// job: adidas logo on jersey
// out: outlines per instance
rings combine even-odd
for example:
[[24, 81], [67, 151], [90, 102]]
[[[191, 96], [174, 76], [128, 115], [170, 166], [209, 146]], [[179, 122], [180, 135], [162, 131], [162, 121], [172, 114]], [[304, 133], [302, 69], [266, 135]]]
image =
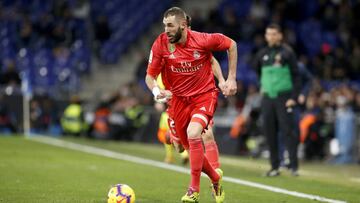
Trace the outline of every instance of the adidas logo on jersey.
[[206, 111], [206, 108], [204, 106], [200, 108], [200, 110], [205, 111]]

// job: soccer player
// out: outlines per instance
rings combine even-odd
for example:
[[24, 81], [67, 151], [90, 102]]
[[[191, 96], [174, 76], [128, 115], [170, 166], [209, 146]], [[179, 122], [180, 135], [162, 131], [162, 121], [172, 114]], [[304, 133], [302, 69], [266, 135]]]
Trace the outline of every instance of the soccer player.
[[[237, 49], [235, 41], [219, 33], [212, 34], [196, 32], [187, 28], [185, 12], [176, 6], [167, 10], [164, 14], [163, 22], [165, 27], [165, 32], [161, 34], [155, 41], [150, 52], [149, 63], [147, 73], [145, 80], [148, 87], [152, 92], [156, 99], [164, 99], [172, 97], [172, 101], [176, 134], [179, 136], [181, 144], [189, 151], [191, 175], [191, 179], [189, 188], [187, 192], [182, 198], [182, 202], [199, 202], [199, 196], [200, 176], [202, 171], [208, 175], [212, 182], [213, 193], [217, 203], [223, 202], [225, 197], [221, 183], [221, 172], [214, 169], [204, 155], [201, 137], [201, 133], [205, 130], [213, 116], [217, 102], [218, 91], [215, 85], [213, 74], [211, 68], [212, 51], [228, 51], [229, 65], [229, 72], [228, 77], [225, 83], [224, 95], [228, 96], [236, 94], [236, 75]], [[160, 90], [155, 80], [160, 72], [168, 81], [172, 90]]]
[[[158, 137], [159, 141], [163, 143], [165, 148], [165, 163], [172, 163], [173, 161], [172, 144], [180, 154], [184, 164], [186, 164], [188, 160], [188, 154], [181, 144], [179, 138], [176, 134], [172, 111], [171, 106], [171, 99], [165, 100], [168, 106], [167, 110], [161, 114], [158, 133]], [[205, 150], [205, 155], [213, 168], [218, 169], [220, 166], [219, 157], [219, 153], [218, 149], [213, 133], [213, 120], [210, 120], [207, 130], [206, 128], [202, 134], [202, 139], [204, 144]], [[219, 88], [223, 93], [225, 90], [225, 80], [223, 76], [219, 62], [213, 56], [211, 60], [211, 65], [214, 75], [217, 79]], [[160, 89], [170, 89], [169, 84], [165, 78], [161, 77], [161, 73], [157, 78], [157, 83]], [[187, 28], [191, 29], [191, 16], [186, 15]], [[155, 99], [157, 102], [154, 107], [162, 108], [164, 105], [160, 104], [165, 101], [158, 101]], [[167, 123], [163, 122], [167, 119]]]

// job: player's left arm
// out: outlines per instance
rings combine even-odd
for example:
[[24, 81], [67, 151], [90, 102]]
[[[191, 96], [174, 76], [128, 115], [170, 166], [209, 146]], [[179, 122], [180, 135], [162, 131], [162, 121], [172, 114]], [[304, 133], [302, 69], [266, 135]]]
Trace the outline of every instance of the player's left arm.
[[212, 55], [211, 64], [212, 70], [214, 74], [214, 75], [217, 79], [218, 81], [218, 85], [223, 94], [224, 94], [226, 87], [225, 83], [225, 79], [224, 79], [220, 65], [216, 58], [213, 56]]
[[205, 42], [205, 48], [211, 51], [227, 51], [228, 55], [229, 68], [227, 80], [225, 82], [226, 88], [224, 94], [226, 96], [236, 95], [235, 94], [237, 90], [236, 78], [237, 58], [237, 45], [235, 41], [228, 37], [222, 34], [216, 33], [211, 34], [205, 33], [203, 33], [203, 38]]
[[228, 96], [235, 95], [237, 90], [236, 76], [237, 64], [237, 57], [238, 59], [237, 52], [237, 45], [235, 41], [231, 39], [230, 38], [231, 42], [230, 47], [227, 51], [228, 53], [228, 60], [229, 68], [228, 77], [225, 84], [226, 84], [226, 91], [227, 89], [225, 96]]

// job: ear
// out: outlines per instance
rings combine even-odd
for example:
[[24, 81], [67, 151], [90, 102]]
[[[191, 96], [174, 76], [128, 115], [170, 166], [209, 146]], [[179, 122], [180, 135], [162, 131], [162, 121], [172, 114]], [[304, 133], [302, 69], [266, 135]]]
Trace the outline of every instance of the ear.
[[180, 27], [182, 31], [183, 30], [186, 28], [187, 24], [185, 20], [181, 21]]

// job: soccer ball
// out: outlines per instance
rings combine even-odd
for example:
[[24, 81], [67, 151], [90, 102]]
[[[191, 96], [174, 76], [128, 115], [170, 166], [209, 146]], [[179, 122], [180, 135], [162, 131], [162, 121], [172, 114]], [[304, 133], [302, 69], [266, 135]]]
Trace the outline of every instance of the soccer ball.
[[108, 203], [134, 203], [135, 201], [135, 194], [132, 188], [125, 184], [117, 184], [111, 188], [108, 194]]

